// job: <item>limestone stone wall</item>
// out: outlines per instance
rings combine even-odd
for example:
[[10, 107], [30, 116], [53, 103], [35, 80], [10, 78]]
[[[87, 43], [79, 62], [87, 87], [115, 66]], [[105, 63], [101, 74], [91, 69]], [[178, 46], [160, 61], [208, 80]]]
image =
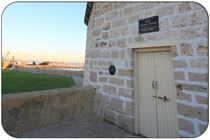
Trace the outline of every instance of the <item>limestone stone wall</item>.
[[[95, 111], [99, 116], [133, 133], [134, 107], [134, 87], [133, 89], [134, 81], [133, 73], [134, 71], [133, 63], [134, 59], [132, 49], [125, 48], [132, 44], [168, 40], [178, 40], [179, 44], [172, 48], [173, 69], [175, 78], [175, 83], [177, 90], [177, 103], [179, 126], [179, 135], [182, 137], [195, 137], [201, 135], [206, 129], [208, 122], [208, 47], [208, 17], [204, 8], [197, 3], [183, 2], [151, 2], [141, 2], [117, 3], [114, 2], [110, 3], [94, 3], [89, 20], [87, 34], [86, 53], [84, 73], [84, 85], [92, 85], [97, 88], [96, 92]], [[160, 31], [151, 33], [141, 34], [138, 33], [138, 20], [149, 17], [159, 15], [159, 21]], [[110, 75], [108, 69], [111, 64], [115, 65], [117, 70], [115, 75]]]
[[71, 120], [80, 118], [94, 113], [94, 103], [95, 89], [90, 86], [79, 88], [64, 88], [49, 90], [38, 91], [19, 93], [7, 94], [2, 96], [2, 125], [5, 131], [10, 135], [14, 136], [18, 133], [29, 130], [52, 124]]

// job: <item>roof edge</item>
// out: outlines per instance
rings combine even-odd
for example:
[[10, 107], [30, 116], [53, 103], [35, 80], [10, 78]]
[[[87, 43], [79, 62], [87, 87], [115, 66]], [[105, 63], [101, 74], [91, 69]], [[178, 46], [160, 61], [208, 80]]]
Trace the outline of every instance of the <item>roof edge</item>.
[[89, 20], [92, 9], [93, 5], [93, 2], [87, 2], [86, 10], [84, 20], [84, 22], [87, 26], [89, 21]]

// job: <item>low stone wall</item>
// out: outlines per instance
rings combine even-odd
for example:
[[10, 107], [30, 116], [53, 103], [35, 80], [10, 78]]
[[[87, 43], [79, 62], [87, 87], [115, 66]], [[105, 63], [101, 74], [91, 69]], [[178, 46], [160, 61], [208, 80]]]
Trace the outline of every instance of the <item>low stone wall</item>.
[[91, 85], [86, 87], [78, 88], [65, 88], [49, 90], [29, 92], [3, 95], [2, 98], [2, 124], [4, 129], [8, 134], [13, 136], [17, 133], [20, 133], [24, 131], [29, 130], [47, 125], [80, 118], [94, 113], [94, 102], [95, 90]]
[[16, 67], [12, 70], [22, 71], [31, 72], [37, 72], [50, 74], [63, 75], [68, 75], [79, 76], [83, 77], [83, 70], [75, 71], [77, 70], [73, 71], [75, 70], [64, 70], [52, 68], [40, 68], [36, 67], [38, 68], [32, 67]]

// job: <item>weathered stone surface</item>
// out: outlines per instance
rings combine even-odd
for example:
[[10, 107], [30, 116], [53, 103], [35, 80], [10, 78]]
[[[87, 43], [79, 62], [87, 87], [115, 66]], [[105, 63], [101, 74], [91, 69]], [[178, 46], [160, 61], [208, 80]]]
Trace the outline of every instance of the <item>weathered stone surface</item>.
[[107, 108], [104, 108], [104, 119], [115, 124], [116, 122], [116, 117], [117, 117], [115, 112], [114, 111]]
[[97, 49], [93, 50], [90, 52], [91, 59], [92, 58], [100, 58], [101, 56], [101, 50]]
[[191, 67], [194, 68], [206, 68], [207, 70], [208, 66], [207, 61], [206, 59], [191, 59], [190, 62]]
[[116, 87], [107, 85], [104, 85], [103, 88], [104, 91], [111, 94], [116, 94], [117, 90], [116, 91]]
[[110, 28], [110, 23], [109, 22], [107, 23], [103, 26], [103, 30], [109, 30]]
[[120, 36], [120, 30], [112, 30], [111, 32], [110, 30], [110, 34], [111, 38], [118, 37]]
[[110, 108], [122, 113], [124, 112], [123, 107], [123, 100], [119, 98], [115, 97], [112, 97], [111, 99]]
[[133, 80], [126, 80], [126, 86], [129, 88], [133, 88]]
[[166, 30], [170, 27], [169, 26], [168, 18], [163, 18], [165, 19], [159, 19], [159, 25], [160, 31]]
[[100, 43], [100, 47], [106, 47], [107, 43], [108, 42], [102, 41]]
[[191, 10], [190, 3], [188, 1], [187, 3], [183, 2], [182, 3], [178, 5], [178, 11], [179, 13], [183, 13]]
[[107, 95], [105, 95], [98, 93], [96, 95], [96, 100], [98, 100], [106, 103], [110, 103], [110, 97]]
[[112, 3], [108, 3], [104, 5], [103, 4], [102, 9], [103, 13], [105, 13], [113, 10], [113, 6]]
[[195, 73], [189, 72], [189, 80], [192, 81], [205, 82], [207, 82], [208, 78], [208, 73]]
[[110, 58], [110, 51], [103, 51], [102, 54], [102, 58]]
[[182, 130], [192, 134], [194, 134], [194, 126], [193, 122], [179, 118], [178, 120], [179, 126], [179, 130]]
[[174, 72], [174, 79], [177, 80], [185, 80], [185, 73], [181, 71], [176, 71], [178, 72]]
[[103, 32], [102, 34], [102, 38], [106, 40], [106, 38], [107, 40], [109, 36], [108, 32]]
[[92, 35], [93, 37], [98, 36], [101, 34], [101, 28], [96, 28], [98, 29], [94, 29]]
[[190, 101], [191, 103], [192, 99], [190, 94], [179, 93], [178, 95], [177, 93], [177, 99], [179, 100], [183, 100]]
[[121, 2], [115, 2], [114, 5], [114, 9], [120, 9], [127, 5], [129, 3]]
[[193, 85], [180, 83], [178, 84], [176, 84], [176, 88], [177, 86], [181, 88], [180, 89], [192, 91], [199, 92], [208, 92], [208, 90], [206, 86], [197, 85]]
[[181, 30], [181, 36], [183, 40], [194, 39], [200, 37], [199, 29], [197, 28], [192, 28], [194, 29], [189, 28], [187, 29]]
[[208, 97], [198, 96], [196, 96], [196, 102], [200, 104], [208, 104]]
[[196, 45], [196, 49], [198, 57], [199, 56], [208, 56], [208, 47], [207, 43], [200, 43]]
[[176, 30], [172, 30], [168, 31], [160, 33], [160, 39], [164, 39], [169, 38], [176, 37], [178, 33], [177, 32]]
[[128, 15], [132, 13], [133, 13], [133, 7], [127, 7], [129, 8], [125, 8], [124, 11], [124, 15]]
[[202, 7], [203, 6], [198, 3], [194, 2], [191, 4], [193, 5], [193, 9], [196, 10], [201, 9], [205, 9]]
[[124, 28], [123, 30], [122, 28], [121, 34], [122, 36], [127, 35], [129, 30], [127, 29], [129, 28]]
[[95, 26], [99, 26], [103, 25], [104, 19], [105, 18], [97, 18], [95, 21]]
[[90, 75], [90, 81], [97, 82], [97, 72], [92, 72], [91, 70]]
[[173, 27], [182, 27], [187, 25], [187, 15], [178, 15], [180, 16], [176, 16], [172, 18], [172, 21]]
[[200, 124], [199, 125], [200, 135], [201, 135], [206, 131], [208, 126]]
[[155, 13], [158, 15], [162, 16], [166, 15], [170, 15], [174, 14], [174, 6], [164, 6], [166, 7], [162, 7], [158, 9], [157, 9]]
[[125, 101], [125, 113], [131, 115], [135, 115], [133, 114], [134, 112], [134, 103], [132, 102]]
[[196, 25], [201, 24], [207, 22], [207, 19], [206, 19], [203, 11], [199, 12], [197, 12], [190, 15], [190, 25]]
[[172, 46], [171, 49], [171, 53], [173, 58], [174, 57], [178, 56], [178, 54], [176, 46]]
[[141, 43], [145, 41], [145, 39], [143, 37], [139, 36], [140, 37], [136, 37], [135, 40], [137, 42], [141, 42]]
[[125, 58], [126, 57], [124, 48], [123, 50], [120, 50], [120, 58]]
[[182, 43], [180, 47], [181, 50], [180, 51], [182, 56], [193, 56], [194, 55], [192, 45], [190, 44]]
[[107, 77], [99, 77], [99, 82], [107, 83]]
[[133, 118], [127, 116], [122, 114], [120, 114], [119, 113], [118, 118], [117, 124], [124, 129], [132, 133], [133, 132], [133, 128], [134, 122]]
[[186, 60], [174, 60], [173, 63], [173, 67], [176, 68], [187, 68], [187, 65]]
[[207, 109], [204, 109], [200, 107], [194, 107], [178, 103], [177, 104], [178, 114], [181, 115], [192, 118], [197, 118], [203, 121], [207, 121], [208, 118], [207, 111], [208, 113]]
[[123, 79], [115, 78], [111, 78], [110, 76], [109, 81], [110, 85], [111, 84], [124, 86], [124, 80]]
[[119, 56], [119, 51], [118, 50], [115, 50], [111, 51], [111, 57], [114, 58], [118, 58]]
[[122, 39], [117, 40], [117, 46], [120, 47], [125, 47], [125, 39], [124, 38]]
[[122, 19], [117, 19], [112, 21], [112, 28], [115, 28], [125, 25], [126, 21], [126, 18], [120, 18]]
[[136, 12], [141, 11], [147, 10], [152, 8], [158, 5], [158, 3], [153, 2], [155, 3], [151, 3], [147, 2], [149, 3], [145, 2], [144, 4], [140, 3], [139, 3], [135, 6], [135, 10]]
[[130, 90], [122, 88], [118, 88], [118, 95], [126, 97], [133, 99], [133, 92]]
[[94, 97], [95, 92], [94, 88], [89, 86], [90, 87], [70, 88], [63, 88], [50, 90], [38, 91], [19, 93], [13, 94], [12, 96], [9, 94], [1, 96], [5, 106], [2, 107], [2, 124], [4, 129], [7, 133], [12, 135], [14, 133], [20, 133], [27, 130], [38, 128], [43, 126], [70, 120], [77, 119], [84, 116], [88, 115], [93, 114], [94, 110]]
[[106, 14], [105, 19], [107, 21], [113, 19], [118, 18], [118, 11], [113, 11], [113, 12]]
[[133, 70], [127, 70], [119, 69], [118, 71], [118, 75], [121, 76], [133, 77]]
[[106, 62], [108, 61], [100, 60], [98, 61], [98, 65], [103, 66], [107, 66], [108, 63]]

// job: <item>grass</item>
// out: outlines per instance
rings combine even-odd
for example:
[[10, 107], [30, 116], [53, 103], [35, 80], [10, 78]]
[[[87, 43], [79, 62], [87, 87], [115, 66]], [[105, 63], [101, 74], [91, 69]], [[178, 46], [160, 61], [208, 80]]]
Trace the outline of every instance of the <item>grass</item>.
[[59, 76], [46, 74], [38, 74], [26, 72], [12, 71], [2, 71], [2, 94], [15, 93], [21, 92], [34, 91], [43, 90], [60, 88], [69, 87], [75, 85], [74, 81], [73, 81], [72, 77]]

